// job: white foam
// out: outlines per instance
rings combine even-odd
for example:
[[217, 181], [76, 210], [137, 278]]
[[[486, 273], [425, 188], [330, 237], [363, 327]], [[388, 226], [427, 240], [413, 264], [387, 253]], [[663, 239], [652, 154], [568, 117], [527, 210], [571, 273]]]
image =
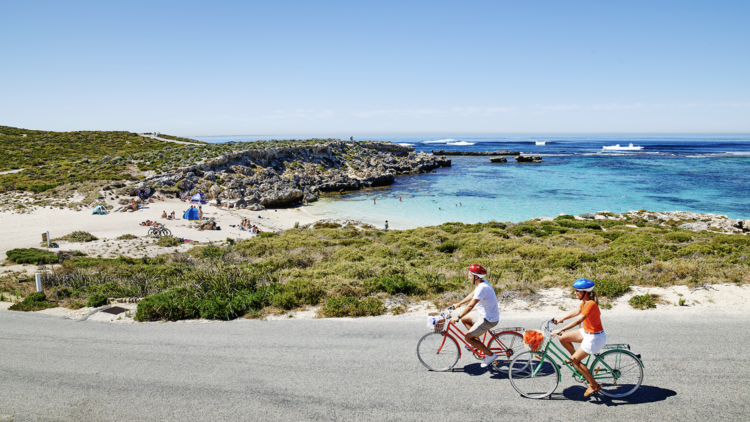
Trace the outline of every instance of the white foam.
[[456, 142], [451, 142], [447, 143], [447, 145], [458, 146], [466, 146], [475, 145], [475, 143], [472, 143], [463, 141], [460, 141]]
[[447, 143], [456, 142], [456, 140], [454, 139], [444, 139], [442, 140], [426, 141], [422, 142], [428, 144], [435, 143]]
[[415, 144], [407, 143], [399, 143], [399, 145], [406, 146], [412, 146]]

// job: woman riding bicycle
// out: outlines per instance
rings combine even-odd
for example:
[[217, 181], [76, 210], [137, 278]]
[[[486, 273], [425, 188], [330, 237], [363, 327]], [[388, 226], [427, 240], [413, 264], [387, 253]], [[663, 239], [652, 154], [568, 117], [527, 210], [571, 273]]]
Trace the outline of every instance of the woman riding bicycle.
[[[557, 324], [569, 319], [574, 320], [566, 326], [551, 332], [552, 337], [559, 335], [559, 341], [571, 355], [571, 359], [565, 361], [575, 367], [585, 377], [589, 384], [584, 396], [588, 397], [595, 392], [600, 390], [601, 386], [597, 383], [585, 365], [581, 364], [581, 360], [585, 359], [588, 355], [598, 353], [606, 343], [606, 335], [601, 324], [600, 315], [596, 294], [593, 290], [595, 286], [594, 282], [584, 278], [574, 281], [573, 287], [576, 291], [577, 298], [582, 301], [581, 306], [561, 319], [554, 319], [552, 323]], [[562, 333], [582, 323], [582, 328], [563, 334]], [[573, 343], [580, 343], [579, 349], [575, 350]]]

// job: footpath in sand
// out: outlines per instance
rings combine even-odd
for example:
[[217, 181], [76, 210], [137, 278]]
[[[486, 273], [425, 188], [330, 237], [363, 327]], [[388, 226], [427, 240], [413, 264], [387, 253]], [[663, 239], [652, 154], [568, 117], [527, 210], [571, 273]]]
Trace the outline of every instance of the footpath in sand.
[[[252, 237], [250, 233], [231, 226], [238, 226], [244, 217], [264, 231], [277, 231], [292, 228], [296, 222], [303, 225], [318, 221], [301, 207], [274, 210], [252, 211], [240, 209], [226, 209], [208, 205], [202, 205], [204, 216], [215, 219], [222, 230], [199, 230], [192, 228], [193, 222], [182, 219], [183, 212], [192, 204], [176, 199], [166, 199], [162, 201], [158, 200], [135, 212], [111, 212], [106, 215], [92, 215], [89, 208], [79, 211], [55, 208], [44, 208], [25, 213], [0, 212], [3, 224], [2, 235], [0, 239], [0, 259], [4, 258], [7, 251], [16, 248], [40, 248], [42, 239], [41, 234], [48, 231], [53, 239], [61, 237], [76, 231], [87, 231], [100, 240], [84, 243], [73, 243], [62, 241], [55, 241], [60, 247], [50, 250], [55, 252], [77, 250], [93, 257], [116, 257], [120, 255], [135, 257], [151, 256], [172, 251], [185, 251], [197, 242], [203, 243], [224, 241], [228, 238], [245, 239]], [[175, 248], [166, 248], [155, 245], [156, 239], [147, 237], [148, 227], [139, 224], [147, 220], [156, 221], [165, 225], [175, 237], [195, 240]], [[160, 218], [164, 210], [169, 214], [174, 211], [178, 219], [170, 220]], [[138, 239], [126, 240], [115, 240], [123, 234], [136, 235]], [[109, 204], [119, 208], [119, 204], [112, 200], [107, 200]]]

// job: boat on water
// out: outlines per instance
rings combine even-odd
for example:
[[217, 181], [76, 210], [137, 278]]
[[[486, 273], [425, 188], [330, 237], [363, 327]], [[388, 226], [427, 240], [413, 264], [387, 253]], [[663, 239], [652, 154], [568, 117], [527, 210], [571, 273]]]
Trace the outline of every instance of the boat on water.
[[547, 141], [535, 141], [535, 145], [546, 145]]
[[603, 146], [602, 149], [605, 150], [612, 151], [610, 150], [621, 151], [638, 151], [643, 150], [644, 146], [634, 146], [633, 143], [630, 143], [629, 146], [620, 146], [620, 144], [617, 144], [613, 146]]

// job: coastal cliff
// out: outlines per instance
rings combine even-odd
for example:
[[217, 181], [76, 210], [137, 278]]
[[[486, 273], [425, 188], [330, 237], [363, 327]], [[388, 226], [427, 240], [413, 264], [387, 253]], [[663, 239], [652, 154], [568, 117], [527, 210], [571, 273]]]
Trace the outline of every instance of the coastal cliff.
[[139, 188], [152, 184], [154, 188], [169, 191], [173, 186], [188, 194], [202, 192], [210, 198], [219, 199], [255, 209], [267, 207], [282, 207], [305, 201], [315, 201], [322, 194], [391, 185], [397, 175], [425, 173], [441, 167], [451, 167], [451, 160], [414, 152], [414, 148], [394, 144], [373, 142], [347, 142], [337, 140], [315, 145], [301, 145], [263, 149], [248, 149], [229, 152], [213, 158], [148, 178]]

